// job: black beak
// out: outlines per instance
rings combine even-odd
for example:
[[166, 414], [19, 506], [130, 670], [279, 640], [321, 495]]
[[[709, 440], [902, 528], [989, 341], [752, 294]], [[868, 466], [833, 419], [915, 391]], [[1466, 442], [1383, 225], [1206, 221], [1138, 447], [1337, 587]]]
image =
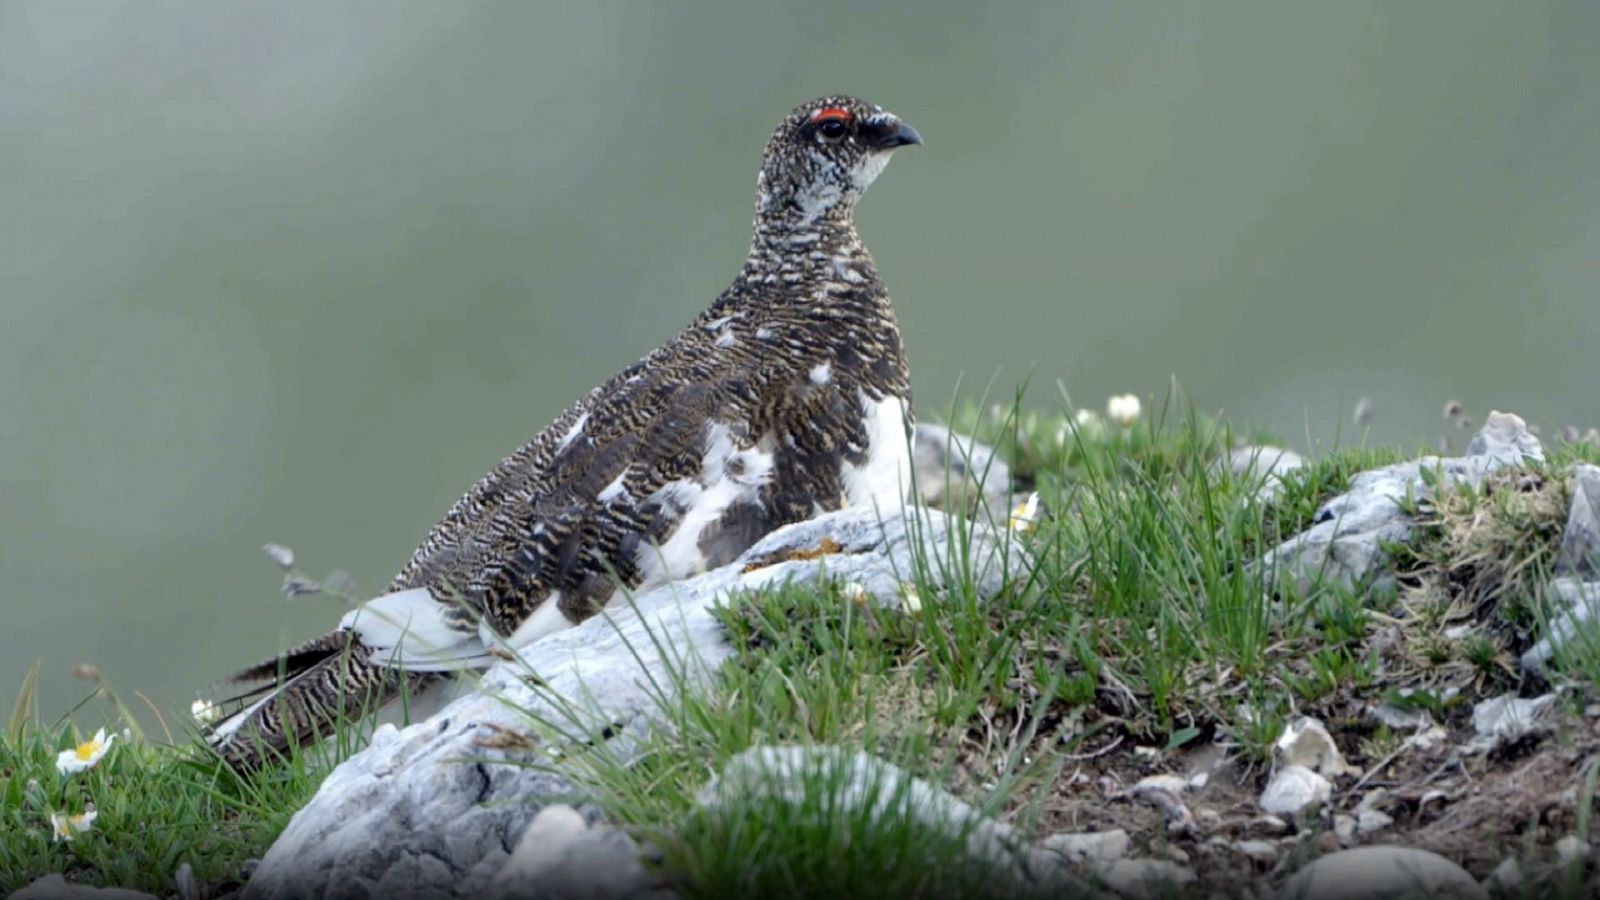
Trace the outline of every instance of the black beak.
[[916, 129], [907, 123], [892, 121], [870, 129], [868, 136], [871, 146], [878, 150], [890, 150], [909, 145], [920, 145], [924, 142]]

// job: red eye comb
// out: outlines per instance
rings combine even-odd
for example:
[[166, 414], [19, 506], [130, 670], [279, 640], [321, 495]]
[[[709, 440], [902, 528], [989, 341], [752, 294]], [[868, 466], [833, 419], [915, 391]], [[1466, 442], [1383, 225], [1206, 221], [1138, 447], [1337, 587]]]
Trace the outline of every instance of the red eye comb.
[[853, 115], [849, 110], [839, 107], [830, 106], [818, 110], [810, 116], [810, 121], [814, 123], [825, 120], [832, 119], [836, 119], [844, 121], [849, 121], [853, 119]]

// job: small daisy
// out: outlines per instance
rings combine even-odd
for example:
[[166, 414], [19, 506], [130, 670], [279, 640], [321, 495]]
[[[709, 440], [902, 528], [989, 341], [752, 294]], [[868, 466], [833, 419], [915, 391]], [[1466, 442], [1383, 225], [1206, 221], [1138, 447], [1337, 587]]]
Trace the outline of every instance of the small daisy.
[[1139, 397], [1132, 393], [1110, 397], [1107, 402], [1107, 416], [1120, 427], [1127, 428], [1137, 423], [1141, 415], [1142, 407]]
[[99, 728], [93, 738], [71, 749], [62, 751], [58, 754], [56, 766], [60, 774], [68, 775], [87, 770], [98, 764], [108, 751], [115, 739], [115, 734], [108, 736], [104, 728]]
[[74, 840], [74, 835], [90, 831], [98, 813], [90, 803], [83, 814], [71, 815], [60, 812], [51, 812], [51, 821], [54, 841], [58, 842]]
[[1019, 534], [1028, 532], [1036, 525], [1040, 518], [1040, 505], [1038, 492], [1031, 492], [1026, 499], [1012, 510], [1009, 521], [1009, 528], [1014, 532]]

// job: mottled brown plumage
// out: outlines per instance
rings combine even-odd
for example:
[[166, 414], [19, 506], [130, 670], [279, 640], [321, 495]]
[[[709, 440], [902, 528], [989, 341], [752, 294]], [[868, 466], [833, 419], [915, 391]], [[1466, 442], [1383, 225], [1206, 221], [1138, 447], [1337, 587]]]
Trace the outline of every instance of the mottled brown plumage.
[[906, 433], [912, 411], [906, 365], [889, 297], [853, 224], [853, 206], [896, 147], [921, 141], [915, 131], [878, 107], [851, 97], [827, 97], [799, 107], [778, 126], [767, 146], [758, 183], [757, 213], [748, 258], [732, 285], [673, 340], [593, 390], [471, 488], [434, 527], [382, 596], [346, 618], [339, 629], [234, 676], [241, 682], [264, 682], [262, 698], [216, 727], [211, 744], [233, 765], [245, 769], [327, 732], [338, 716], [354, 716], [438, 676], [432, 671], [486, 665], [496, 647], [589, 618], [618, 594], [616, 578], [629, 588], [647, 587], [726, 563], [772, 529], [851, 503], [898, 503], [907, 488]]

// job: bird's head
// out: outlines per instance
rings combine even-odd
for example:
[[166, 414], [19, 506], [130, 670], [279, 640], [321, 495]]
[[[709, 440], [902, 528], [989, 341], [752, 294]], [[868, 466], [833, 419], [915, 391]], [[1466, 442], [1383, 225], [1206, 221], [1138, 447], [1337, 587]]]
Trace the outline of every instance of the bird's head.
[[848, 216], [855, 202], [882, 171], [895, 149], [923, 142], [916, 130], [879, 106], [850, 96], [829, 96], [801, 105], [782, 121], [768, 142], [758, 183], [758, 215], [770, 221], [779, 220], [808, 223], [825, 218]]

